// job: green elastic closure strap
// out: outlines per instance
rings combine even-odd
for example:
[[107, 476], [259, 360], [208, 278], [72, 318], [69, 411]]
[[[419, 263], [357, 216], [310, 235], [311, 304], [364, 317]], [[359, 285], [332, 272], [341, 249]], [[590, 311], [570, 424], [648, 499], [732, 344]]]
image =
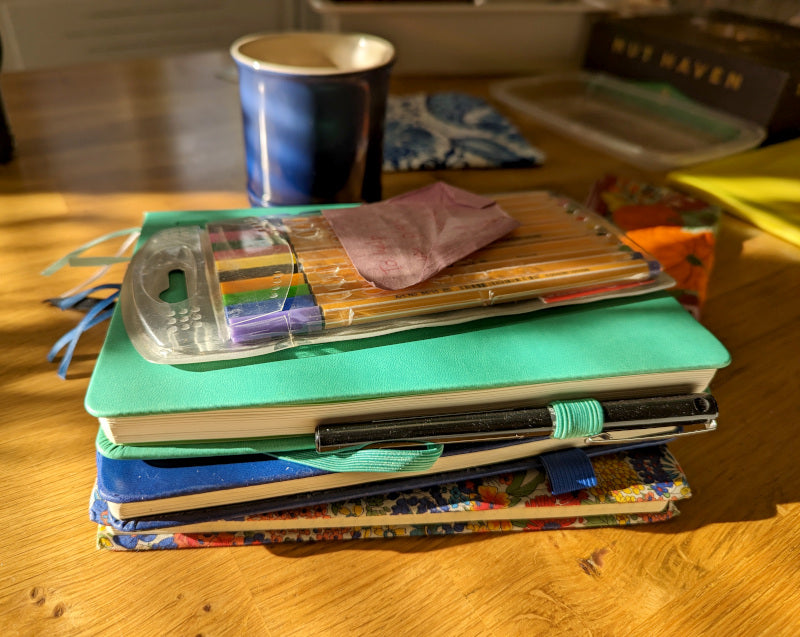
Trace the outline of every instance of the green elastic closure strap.
[[362, 449], [348, 450], [330, 453], [321, 453], [314, 451], [302, 451], [271, 454], [280, 459], [334, 472], [376, 472], [381, 473], [423, 471], [431, 468], [441, 455], [444, 445], [428, 443], [424, 449]]
[[115, 459], [131, 459], [150, 460], [252, 454], [266, 454], [283, 460], [334, 472], [400, 472], [423, 471], [432, 467], [443, 451], [443, 445], [428, 444], [426, 448], [412, 449], [356, 449], [330, 453], [317, 453], [313, 435], [306, 435], [232, 441], [207, 441], [181, 444], [119, 445], [112, 443], [100, 427], [96, 440], [96, 448], [103, 456]]
[[549, 405], [554, 417], [553, 438], [560, 439], [593, 436], [602, 432], [604, 423], [602, 407], [598, 401], [593, 399], [565, 401], [556, 401]]
[[303, 435], [254, 439], [209, 441], [178, 443], [119, 445], [111, 442], [100, 427], [96, 440], [96, 448], [103, 456], [114, 459], [129, 459], [150, 460], [207, 457], [231, 455], [264, 454], [274, 455], [278, 453], [315, 449], [314, 435]]

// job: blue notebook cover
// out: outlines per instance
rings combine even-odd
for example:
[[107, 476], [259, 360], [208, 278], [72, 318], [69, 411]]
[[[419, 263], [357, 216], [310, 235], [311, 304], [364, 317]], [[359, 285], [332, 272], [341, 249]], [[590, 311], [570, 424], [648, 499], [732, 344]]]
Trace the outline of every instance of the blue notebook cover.
[[[137, 518], [197, 509], [206, 511], [213, 507], [230, 515], [262, 509], [270, 502], [280, 509], [329, 501], [331, 497], [347, 497], [385, 491], [388, 484], [417, 486], [435, 484], [441, 480], [461, 476], [481, 476], [538, 462], [537, 442], [554, 442], [549, 439], [496, 443], [447, 445], [443, 457], [449, 470], [433, 469], [426, 472], [392, 473], [364, 472], [331, 472], [261, 454], [252, 455], [164, 460], [115, 460], [96, 452], [98, 497], [107, 502], [112, 516], [121, 519]], [[601, 455], [624, 448], [628, 449], [648, 445], [644, 444], [604, 445], [582, 449], [587, 457]], [[550, 451], [566, 448], [562, 445], [547, 444]]]
[[[288, 496], [327, 488], [336, 489], [393, 479], [410, 479], [420, 473], [333, 472], [263, 454], [153, 460], [121, 460], [109, 458], [96, 451], [97, 489], [100, 497], [109, 502], [110, 509], [115, 516], [122, 518], [212, 506], [219, 506], [273, 497]], [[423, 473], [440, 474], [445, 472], [442, 468], [456, 470], [507, 460], [524, 458], [538, 453], [537, 449], [545, 451], [563, 448], [569, 441], [551, 441], [548, 437], [539, 439], [504, 442], [446, 445], [444, 452], [433, 468]]]
[[90, 518], [95, 522], [126, 532], [145, 532], [178, 525], [225, 519], [230, 520], [243, 519], [248, 516], [315, 506], [331, 502], [356, 498], [367, 498], [390, 492], [425, 488], [446, 482], [455, 482], [526, 469], [539, 466], [539, 461], [534, 458], [525, 458], [517, 461], [468, 468], [452, 472], [419, 475], [383, 481], [353, 485], [341, 488], [318, 490], [248, 502], [127, 519], [116, 518], [109, 512], [108, 501], [102, 498], [98, 484], [90, 508]]

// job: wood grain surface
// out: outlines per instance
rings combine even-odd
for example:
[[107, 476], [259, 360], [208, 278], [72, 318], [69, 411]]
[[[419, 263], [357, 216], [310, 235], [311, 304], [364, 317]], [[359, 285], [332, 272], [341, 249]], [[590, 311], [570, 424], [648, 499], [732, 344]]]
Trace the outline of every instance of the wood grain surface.
[[[0, 168], [0, 335], [1, 341], [0, 424], [0, 634], [5, 635], [615, 635], [796, 635], [800, 630], [800, 448], [800, 250], [726, 214], [721, 228], [710, 294], [702, 320], [730, 350], [734, 363], [717, 375], [713, 386], [722, 414], [717, 432], [672, 444], [693, 488], [694, 498], [680, 504], [682, 515], [670, 523], [641, 527], [525, 533], [122, 554], [96, 550], [87, 511], [94, 470], [93, 445], [98, 423], [83, 410], [83, 398], [104, 331], [98, 326], [83, 336], [65, 382], [45, 357], [52, 344], [76, 323], [79, 315], [43, 304], [85, 278], [89, 272], [74, 267], [43, 278], [39, 273], [57, 258], [101, 234], [139, 225], [143, 210], [247, 207], [238, 97], [226, 54], [209, 54], [1, 75], [0, 89], [17, 143], [17, 160]], [[583, 201], [593, 181], [607, 172], [659, 181], [664, 175], [651, 175], [563, 138], [498, 105], [549, 158], [544, 166], [533, 169], [420, 172], [384, 175], [385, 197], [439, 180], [480, 193], [551, 188]], [[394, 78], [393, 92], [455, 89], [488, 96], [489, 78]], [[122, 280], [118, 265], [105, 280]]]

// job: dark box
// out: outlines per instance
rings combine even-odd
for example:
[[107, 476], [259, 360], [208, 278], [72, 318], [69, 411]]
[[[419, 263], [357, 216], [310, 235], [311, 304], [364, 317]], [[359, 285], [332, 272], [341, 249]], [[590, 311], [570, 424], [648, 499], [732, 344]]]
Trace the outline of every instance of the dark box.
[[591, 30], [584, 63], [585, 68], [631, 79], [668, 83], [687, 96], [707, 105], [757, 123], [767, 129], [769, 143], [800, 136], [800, 29], [781, 23], [724, 11], [714, 11], [703, 14], [669, 14], [605, 19], [595, 23]]

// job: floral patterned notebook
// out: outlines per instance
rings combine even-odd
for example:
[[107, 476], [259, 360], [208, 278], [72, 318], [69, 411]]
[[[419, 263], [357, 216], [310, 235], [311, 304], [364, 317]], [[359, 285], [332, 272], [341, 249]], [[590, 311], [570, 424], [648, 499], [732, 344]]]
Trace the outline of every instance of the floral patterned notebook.
[[551, 494], [545, 472], [532, 469], [361, 499], [333, 502], [310, 507], [160, 530], [149, 533], [127, 533], [113, 530], [96, 500], [92, 504], [92, 518], [98, 523], [97, 548], [123, 551], [264, 544], [323, 540], [480, 533], [496, 531], [525, 531], [603, 526], [623, 526], [668, 520], [678, 513], [673, 501], [690, 497], [691, 493], [686, 477], [669, 449], [663, 445], [592, 458], [598, 485], [556, 497]]
[[653, 255], [677, 284], [671, 293], [698, 319], [707, 295], [708, 284], [713, 265], [717, 230], [721, 213], [721, 207], [672, 188], [659, 186], [620, 176], [606, 175], [595, 183], [587, 203], [588, 207], [609, 218], [634, 242]]

